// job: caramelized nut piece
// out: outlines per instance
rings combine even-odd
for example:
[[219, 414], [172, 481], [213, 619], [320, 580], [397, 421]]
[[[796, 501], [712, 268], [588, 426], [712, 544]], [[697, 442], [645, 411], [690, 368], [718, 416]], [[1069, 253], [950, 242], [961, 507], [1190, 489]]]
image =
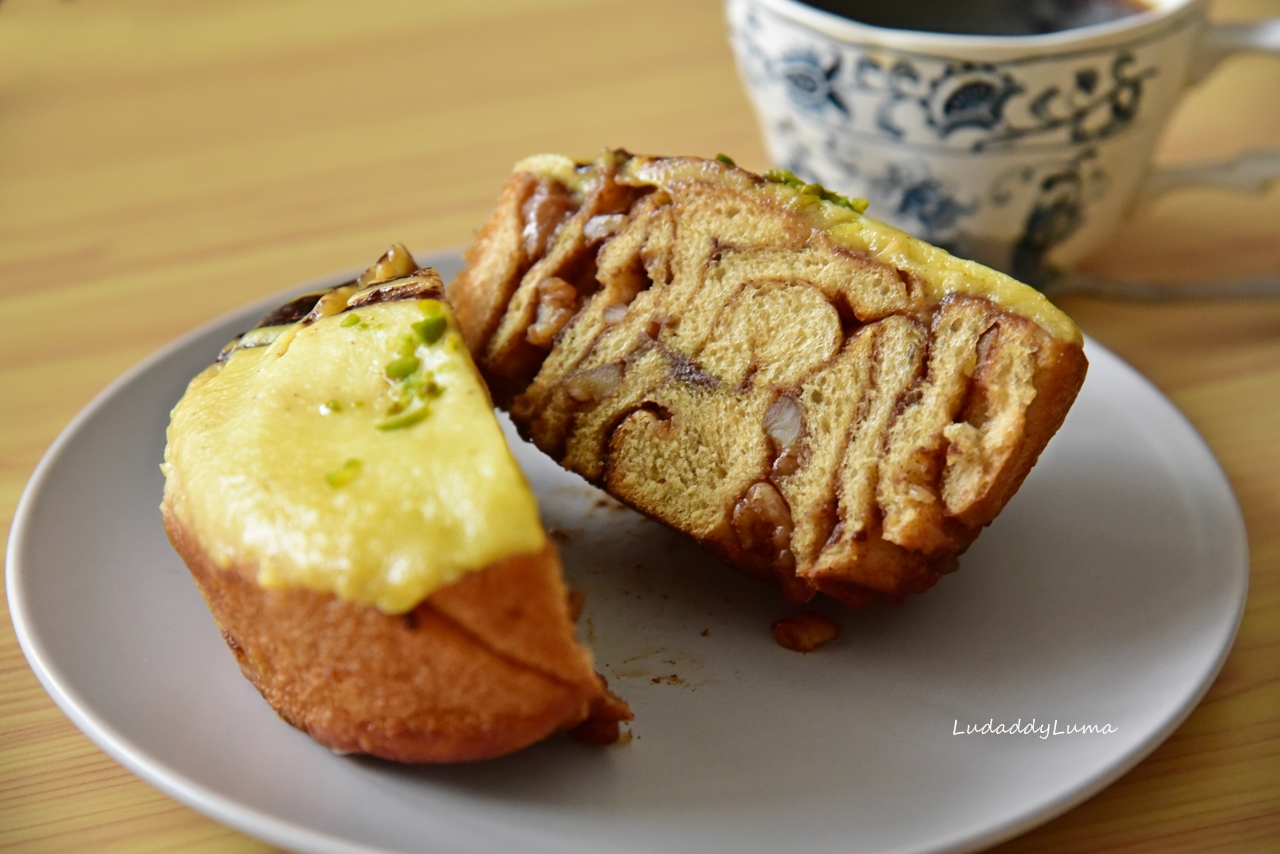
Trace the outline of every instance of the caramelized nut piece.
[[536, 321], [528, 330], [526, 337], [529, 342], [536, 346], [549, 348], [557, 335], [572, 318], [578, 309], [578, 293], [572, 285], [557, 277], [547, 277], [538, 284], [538, 304]]
[[802, 413], [797, 403], [789, 396], [781, 396], [770, 406], [765, 415], [763, 425], [772, 442], [775, 455], [773, 474], [777, 476], [787, 476], [795, 473], [799, 467], [799, 444], [803, 431]]
[[785, 648], [802, 653], [810, 652], [818, 646], [837, 638], [841, 628], [840, 624], [826, 616], [815, 612], [803, 612], [792, 618], [780, 620], [772, 624], [772, 631], [777, 643]]
[[615, 325], [622, 322], [626, 317], [628, 310], [628, 304], [617, 303], [609, 306], [603, 310], [603, 318], [606, 324], [611, 325]]
[[575, 204], [570, 191], [558, 181], [545, 179], [540, 181], [537, 187], [525, 203], [522, 210], [524, 225], [522, 234], [524, 251], [529, 257], [536, 258], [544, 255], [554, 234], [573, 211]]
[[778, 455], [772, 467], [772, 474], [776, 477], [785, 477], [794, 474], [799, 468], [799, 461], [798, 456], [793, 449], [788, 448]]
[[777, 567], [787, 573], [794, 568], [794, 558], [790, 550], [790, 542], [793, 526], [790, 508], [776, 488], [767, 482], [761, 481], [752, 485], [733, 509], [732, 521], [740, 546], [759, 568]]
[[403, 244], [395, 243], [371, 266], [358, 278], [357, 285], [363, 287], [408, 276], [417, 271], [418, 267], [411, 254]]
[[308, 315], [326, 292], [320, 291], [302, 295], [288, 302], [271, 312], [257, 324], [256, 328], [260, 328], [285, 325], [297, 322]]
[[615, 364], [607, 363], [574, 376], [565, 383], [566, 390], [571, 398], [581, 404], [601, 400], [613, 393], [622, 382], [622, 368]]
[[629, 219], [626, 214], [596, 215], [588, 220], [583, 229], [583, 236], [588, 240], [594, 242], [603, 240], [622, 231]]

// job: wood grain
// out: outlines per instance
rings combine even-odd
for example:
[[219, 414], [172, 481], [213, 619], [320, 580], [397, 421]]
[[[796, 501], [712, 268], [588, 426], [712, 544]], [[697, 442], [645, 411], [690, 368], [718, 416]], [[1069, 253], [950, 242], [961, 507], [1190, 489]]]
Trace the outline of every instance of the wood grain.
[[[160, 345], [224, 311], [292, 284], [365, 262], [396, 239], [423, 250], [465, 243], [485, 216], [512, 162], [544, 149], [589, 156], [605, 144], [656, 153], [731, 154], [750, 169], [768, 165], [727, 48], [719, 4], [668, 0], [487, 0], [476, 2], [241, 0], [3, 0], [0, 4], [0, 474], [0, 525], [7, 533], [20, 492], [41, 454], [68, 420], [112, 379]], [[1206, 699], [1172, 738], [1124, 778], [1080, 807], [997, 849], [1001, 852], [1274, 852], [1280, 835], [1280, 313], [1280, 301], [1141, 304], [1072, 297], [1063, 303], [1084, 328], [1160, 385], [1206, 437], [1237, 492], [1250, 537], [1253, 586], [1239, 641]], [[0, 627], [0, 850], [20, 852], [260, 852], [274, 850], [183, 807], [127, 772], [90, 743], [53, 705], [26, 665], [7, 620]], [[1136, 216], [1088, 266], [1096, 272], [1149, 279], [1280, 273], [1280, 190], [1256, 196], [1198, 190], [1172, 194]], [[1168, 129], [1158, 160], [1169, 163], [1202, 161], [1280, 145], [1280, 59], [1243, 57], [1189, 97]], [[1223, 0], [1215, 14], [1237, 20], [1280, 15], [1280, 0]]]

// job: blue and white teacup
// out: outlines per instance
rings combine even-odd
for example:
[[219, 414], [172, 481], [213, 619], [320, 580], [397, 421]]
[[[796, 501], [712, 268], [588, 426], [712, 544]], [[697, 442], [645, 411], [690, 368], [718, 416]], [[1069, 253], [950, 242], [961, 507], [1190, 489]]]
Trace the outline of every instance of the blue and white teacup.
[[[1176, 176], [1150, 175], [1150, 159], [1159, 134], [1183, 92], [1228, 54], [1240, 50], [1280, 51], [1280, 18], [1256, 25], [1211, 26], [1206, 19], [1207, 0], [1148, 0], [1146, 9], [1110, 22], [1039, 35], [1013, 36], [956, 35], [869, 26], [792, 0], [726, 0], [730, 37], [742, 78], [761, 121], [769, 153], [776, 163], [806, 180], [871, 200], [870, 214], [959, 254], [1004, 270], [1025, 281], [1042, 285], [1102, 245], [1141, 195], [1179, 183]], [[1271, 154], [1224, 170], [1228, 183], [1276, 177], [1280, 156]], [[1197, 182], [1216, 177], [1201, 170], [1193, 176]]]

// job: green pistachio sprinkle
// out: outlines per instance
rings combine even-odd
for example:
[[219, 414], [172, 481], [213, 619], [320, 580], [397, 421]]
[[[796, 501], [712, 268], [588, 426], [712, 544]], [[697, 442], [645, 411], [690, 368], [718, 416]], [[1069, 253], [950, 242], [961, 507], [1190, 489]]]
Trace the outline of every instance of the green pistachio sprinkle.
[[412, 324], [412, 328], [426, 345], [431, 345], [440, 340], [447, 328], [446, 318], [442, 315], [436, 315]]
[[805, 182], [789, 170], [783, 169], [774, 169], [764, 174], [766, 180], [775, 183], [781, 183], [798, 191], [802, 194], [812, 196], [845, 208], [860, 214], [864, 213], [869, 204], [867, 199], [858, 197], [850, 198], [827, 189], [819, 183], [813, 182]]
[[385, 368], [385, 373], [388, 378], [400, 380], [407, 377], [419, 368], [421, 363], [417, 357], [412, 355], [405, 355], [387, 364]]
[[418, 302], [418, 307], [424, 317], [443, 316], [443, 306], [439, 300], [429, 299], [425, 299]]
[[353, 458], [347, 460], [340, 468], [325, 475], [325, 480], [328, 485], [335, 488], [341, 487], [352, 481], [359, 473], [363, 465], [360, 460]]
[[443, 393], [443, 389], [436, 383], [434, 377], [429, 374], [416, 374], [405, 381], [405, 390], [408, 394], [424, 399], [428, 399], [438, 397]]
[[715, 157], [715, 160], [723, 164], [730, 166], [736, 166], [735, 161], [727, 155], [719, 152]]
[[341, 402], [335, 399], [334, 400], [330, 400], [321, 405], [320, 409], [321, 413], [326, 415], [333, 413], [340, 412], [342, 408]]
[[418, 335], [414, 332], [410, 331], [399, 335], [397, 339], [397, 352], [401, 357], [405, 357], [413, 355], [418, 347], [422, 342]]
[[392, 413], [376, 425], [377, 429], [387, 431], [411, 426], [425, 419], [430, 413], [430, 407], [424, 402], [420, 402], [415, 406]]
[[340, 326], [343, 327], [350, 327], [359, 324], [361, 319], [358, 314], [351, 313], [341, 321]]
[[782, 169], [773, 169], [765, 173], [763, 177], [769, 182], [780, 183], [799, 189], [804, 186], [804, 182], [794, 175], [790, 170]]

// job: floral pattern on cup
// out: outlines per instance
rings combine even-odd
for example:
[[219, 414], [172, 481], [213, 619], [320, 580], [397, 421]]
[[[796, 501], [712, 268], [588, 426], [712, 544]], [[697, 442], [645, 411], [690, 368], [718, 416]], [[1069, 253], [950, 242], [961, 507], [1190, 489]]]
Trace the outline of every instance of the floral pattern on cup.
[[900, 35], [878, 43], [875, 28], [852, 27], [844, 39], [810, 26], [804, 14], [782, 13], [801, 4], [780, 0], [726, 0], [730, 37], [739, 70], [758, 113], [774, 163], [810, 180], [871, 200], [870, 214], [956, 253], [1004, 270], [1034, 284], [1052, 279], [1055, 266], [1073, 262], [1110, 235], [1144, 180], [1154, 139], [1186, 84], [1191, 53], [1204, 25], [1202, 7], [1187, 3], [1165, 19], [1136, 33], [1039, 50], [947, 53], [946, 45]]
[[1098, 141], [1123, 132], [1140, 114], [1146, 85], [1160, 70], [1139, 44], [1054, 56], [990, 63], [975, 63], [887, 49], [881, 46], [840, 43], [753, 6], [735, 17], [731, 3], [730, 18], [735, 49], [744, 77], [782, 92], [792, 105], [824, 120], [852, 124], [852, 132], [923, 146], [980, 151], [1027, 139], [1046, 146], [1066, 146]]
[[783, 82], [788, 98], [801, 109], [821, 114], [832, 108], [847, 118], [851, 113], [844, 99], [834, 87], [832, 81], [839, 73], [841, 68], [840, 59], [836, 58], [825, 69], [815, 53], [808, 52], [798, 52], [781, 57], [779, 61], [771, 64], [771, 71]]
[[[894, 139], [906, 139], [911, 125], [928, 127], [942, 141], [960, 129], [973, 128], [986, 132], [968, 141], [971, 149], [977, 151], [1019, 139], [1055, 135], [1067, 143], [1091, 142], [1120, 132], [1136, 118], [1142, 97], [1144, 81], [1156, 73], [1154, 66], [1134, 69], [1135, 56], [1122, 50], [1106, 61], [1093, 56], [1073, 69], [1068, 85], [1045, 83], [1034, 93], [1013, 74], [997, 65], [951, 63], [931, 78], [924, 77], [913, 60], [900, 58], [887, 70], [873, 57], [860, 58], [853, 85], [857, 90], [882, 95], [876, 110], [876, 128]], [[1010, 102], [1016, 98], [1026, 102], [1018, 106], [1023, 119], [1010, 118]], [[919, 117], [902, 114], [918, 111]]]
[[1047, 260], [1048, 253], [1075, 233], [1083, 224], [1089, 201], [1106, 193], [1110, 176], [1096, 163], [1097, 149], [1089, 146], [1070, 158], [1048, 160], [1020, 167], [1000, 175], [993, 184], [990, 193], [991, 202], [997, 206], [1011, 203], [1017, 186], [1030, 187], [1033, 194], [1031, 207], [1025, 218], [1022, 232], [1012, 251], [1010, 271], [1017, 279], [1038, 284], [1049, 281], [1056, 274]]

